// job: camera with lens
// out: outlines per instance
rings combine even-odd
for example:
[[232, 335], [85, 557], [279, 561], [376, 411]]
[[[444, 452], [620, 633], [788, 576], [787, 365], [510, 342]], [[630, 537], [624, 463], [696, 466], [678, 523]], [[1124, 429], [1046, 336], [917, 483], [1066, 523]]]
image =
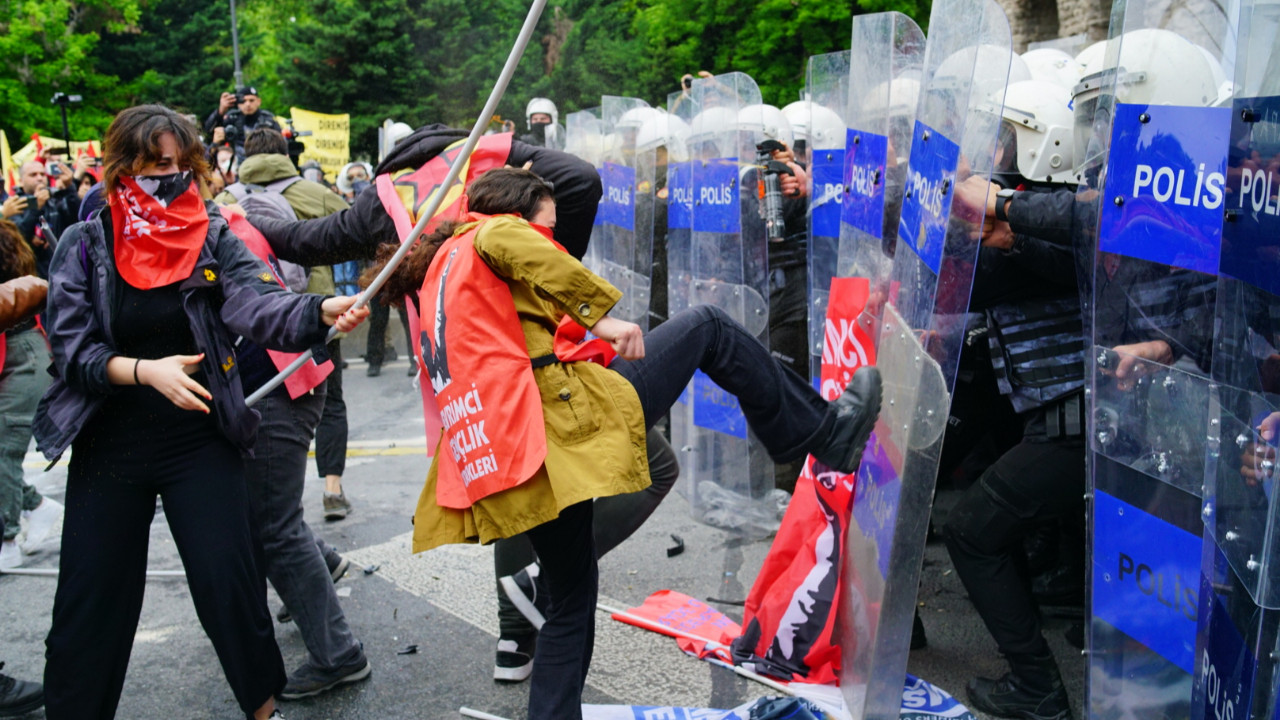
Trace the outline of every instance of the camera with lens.
[[786, 238], [783, 211], [783, 197], [781, 189], [780, 176], [784, 174], [794, 175], [794, 171], [785, 163], [772, 158], [772, 153], [776, 151], [786, 151], [786, 146], [779, 141], [770, 139], [757, 144], [756, 163], [758, 167], [759, 207], [760, 216], [764, 220], [768, 241], [779, 242]]
[[246, 90], [244, 87], [239, 87], [234, 90], [235, 101], [237, 106], [245, 101]]
[[229, 122], [223, 126], [225, 143], [233, 147], [243, 146], [244, 138], [242, 137], [243, 131], [242, 127], [237, 123]]

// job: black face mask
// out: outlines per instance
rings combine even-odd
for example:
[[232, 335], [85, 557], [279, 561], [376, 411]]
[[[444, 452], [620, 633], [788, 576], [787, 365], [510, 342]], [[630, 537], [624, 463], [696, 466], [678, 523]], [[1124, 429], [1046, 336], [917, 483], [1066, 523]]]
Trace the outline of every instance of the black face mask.
[[134, 179], [138, 186], [166, 207], [180, 196], [187, 191], [191, 183], [191, 172], [184, 171], [165, 175], [151, 176], [135, 176]]

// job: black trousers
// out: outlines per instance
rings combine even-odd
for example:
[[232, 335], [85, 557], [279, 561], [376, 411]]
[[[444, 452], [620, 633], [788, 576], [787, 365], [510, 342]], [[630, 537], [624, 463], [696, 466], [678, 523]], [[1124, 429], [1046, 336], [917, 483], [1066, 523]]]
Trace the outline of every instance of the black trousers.
[[1084, 524], [1085, 450], [1082, 437], [1047, 439], [1030, 429], [1023, 441], [1004, 454], [970, 487], [948, 517], [944, 535], [954, 566], [974, 605], [1003, 654], [1016, 660], [1016, 656], [1043, 655], [1049, 652], [1030, 587], [1030, 578], [1025, 566], [1024, 537], [1050, 519], [1060, 519], [1065, 523]]
[[51, 720], [91, 720], [115, 717], [144, 596], [148, 543], [158, 495], [183, 564], [198, 618], [215, 649], [228, 682], [247, 718], [284, 687], [286, 676], [266, 602], [266, 584], [262, 549], [251, 515], [242, 457], [228, 441], [210, 442], [145, 479], [117, 477], [108, 463], [94, 462], [73, 454], [68, 476], [59, 579], [54, 602], [52, 626], [46, 641], [45, 716]]
[[328, 343], [327, 348], [335, 367], [326, 380], [325, 401], [320, 421], [315, 430], [316, 456], [316, 463], [319, 476], [336, 475], [340, 476], [344, 474], [349, 431], [346, 406], [343, 394], [341, 340], [335, 339]]
[[[384, 359], [387, 329], [391, 311], [391, 307], [378, 302], [370, 303], [371, 312], [369, 319], [366, 350], [366, 360], [371, 365], [381, 365]], [[396, 309], [404, 329], [407, 349], [406, 357], [413, 358], [413, 343], [406, 308], [402, 305]]]

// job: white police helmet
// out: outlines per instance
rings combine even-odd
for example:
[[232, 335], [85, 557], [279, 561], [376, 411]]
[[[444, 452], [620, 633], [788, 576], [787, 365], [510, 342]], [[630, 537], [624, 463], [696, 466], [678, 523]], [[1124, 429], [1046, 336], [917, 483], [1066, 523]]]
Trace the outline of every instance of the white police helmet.
[[712, 106], [695, 115], [690, 122], [690, 141], [700, 141], [713, 138], [717, 134], [736, 128], [737, 124], [737, 114], [732, 108], [721, 106]]
[[[1070, 91], [1056, 82], [1047, 80], [1028, 80], [1010, 84], [1004, 91], [1002, 117], [1006, 126], [1011, 127], [1016, 138], [1016, 155], [1003, 157], [997, 164], [996, 172], [1014, 172], [1027, 180], [1052, 183], [1074, 183], [1073, 166], [1073, 117]], [[991, 98], [993, 105], [1001, 100], [998, 94]]]
[[845, 143], [846, 126], [839, 114], [826, 106], [802, 100], [789, 104], [782, 109], [783, 114], [791, 125], [794, 137], [806, 139], [811, 148], [830, 149], [843, 148]]
[[550, 116], [552, 125], [558, 124], [558, 111], [554, 102], [547, 98], [535, 97], [530, 100], [526, 107], [526, 116], [527, 130], [532, 124], [529, 120], [533, 114], [542, 113], [546, 114]]
[[387, 131], [386, 136], [388, 148], [392, 148], [399, 142], [413, 133], [413, 128], [403, 122], [394, 122]]
[[[1009, 48], [988, 44], [969, 46], [951, 54], [940, 63], [932, 81], [932, 89], [947, 91], [955, 91], [971, 87], [977, 98], [987, 98], [1006, 85], [1031, 79], [1030, 69], [1020, 56], [1010, 54]], [[1009, 57], [1007, 81], [998, 74], [986, 75], [975, 71], [976, 68], [1000, 68], [1005, 65], [1005, 57]]]
[[1020, 56], [1027, 65], [1031, 73], [1033, 79], [1056, 82], [1068, 90], [1072, 89], [1080, 80], [1083, 74], [1083, 66], [1070, 55], [1064, 51], [1053, 48], [1041, 48], [1028, 51]]
[[787, 119], [777, 107], [770, 105], [758, 104], [742, 107], [737, 114], [737, 126], [739, 130], [762, 134], [765, 139], [776, 140], [785, 144], [788, 148], [792, 147], [794, 138], [791, 126]]
[[1083, 70], [1093, 64], [1101, 64], [1106, 51], [1107, 41], [1103, 40], [1091, 44], [1076, 55], [1075, 60], [1082, 68], [1082, 72], [1087, 72]]

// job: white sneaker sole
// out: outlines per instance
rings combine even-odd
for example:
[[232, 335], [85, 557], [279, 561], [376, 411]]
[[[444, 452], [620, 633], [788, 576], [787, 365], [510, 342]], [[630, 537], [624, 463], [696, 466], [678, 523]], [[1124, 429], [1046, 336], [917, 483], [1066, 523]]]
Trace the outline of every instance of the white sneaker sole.
[[370, 676], [372, 668], [371, 663], [367, 661], [364, 667], [325, 686], [311, 691], [290, 693], [281, 692], [279, 698], [283, 700], [294, 700], [312, 697], [336, 688], [342, 685], [360, 681]]
[[540, 631], [545, 623], [545, 619], [535, 606], [521, 590], [512, 577], [504, 576], [500, 580], [503, 589], [509, 599], [516, 608], [530, 623], [535, 629]]
[[533, 664], [532, 660], [528, 663], [519, 667], [505, 667], [495, 666], [493, 676], [495, 680], [505, 682], [521, 682], [529, 678], [532, 672]]

